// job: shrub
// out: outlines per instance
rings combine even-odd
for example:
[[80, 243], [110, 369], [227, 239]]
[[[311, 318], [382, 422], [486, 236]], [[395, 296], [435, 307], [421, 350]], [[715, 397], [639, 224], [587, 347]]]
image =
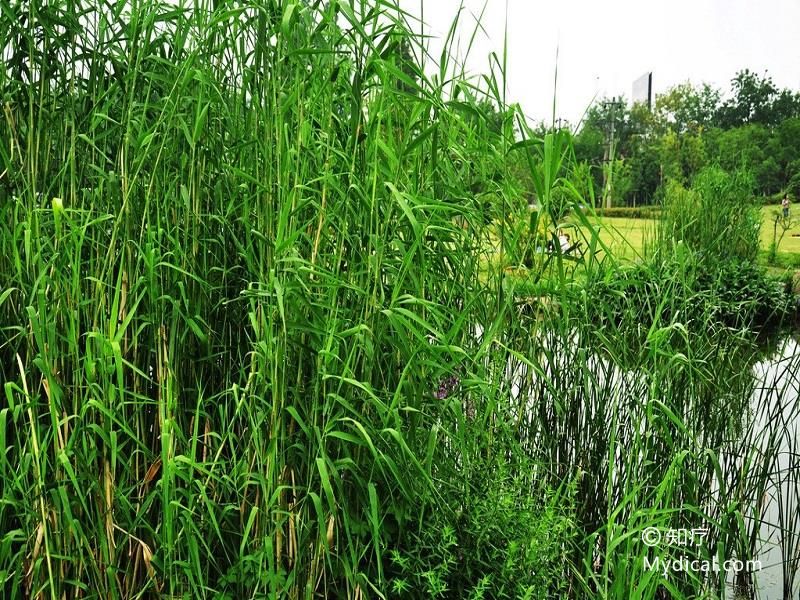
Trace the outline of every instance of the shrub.
[[623, 267], [588, 285], [588, 307], [594, 316], [591, 320], [601, 327], [612, 323], [627, 337], [629, 345], [636, 347], [645, 343], [645, 339], [637, 339], [637, 335], [644, 336], [656, 324], [680, 323], [709, 330], [724, 327], [740, 328], [745, 327], [759, 328], [776, 326], [786, 321], [795, 311], [790, 282], [770, 276], [765, 269], [750, 261], [732, 260], [701, 263], [697, 257], [684, 249], [671, 257], [652, 258], [647, 262]]
[[441, 491], [448, 504], [441, 509], [430, 506], [415, 529], [407, 534], [401, 547], [391, 552], [395, 575], [392, 581], [392, 591], [398, 598], [559, 598], [566, 593], [567, 574], [565, 570], [575, 528], [572, 517], [574, 486], [569, 485], [555, 493], [529, 475], [540, 470], [531, 463], [511, 465], [503, 459], [497, 458], [473, 467], [465, 485], [455, 477], [452, 482], [455, 486]]
[[717, 268], [704, 271], [698, 277], [697, 288], [710, 290], [713, 294], [711, 301], [720, 320], [735, 327], [744, 324], [767, 325], [774, 325], [784, 320], [793, 309], [791, 283], [768, 275], [763, 268], [750, 261], [726, 261], [719, 264]]
[[727, 259], [756, 260], [759, 249], [760, 212], [752, 197], [753, 178], [747, 171], [728, 173], [718, 167], [708, 167], [697, 174], [689, 190], [675, 181], [669, 182], [665, 196], [664, 218], [660, 227], [657, 246], [663, 251], [671, 252], [676, 242], [682, 241], [690, 251], [699, 253], [702, 258], [714, 261]]
[[[787, 187], [786, 194], [787, 192], [796, 203], [800, 198], [800, 171], [797, 171], [792, 175]], [[800, 168], [800, 161], [796, 161], [798, 168]]]

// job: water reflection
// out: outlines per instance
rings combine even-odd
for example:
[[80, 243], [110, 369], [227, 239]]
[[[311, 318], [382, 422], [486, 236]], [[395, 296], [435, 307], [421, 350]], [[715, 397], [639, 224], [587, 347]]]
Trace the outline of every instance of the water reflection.
[[[712, 555], [720, 547], [727, 558], [759, 561], [762, 569], [755, 573], [727, 573], [727, 597], [800, 598], [800, 432], [800, 348], [795, 336], [775, 337], [758, 347], [732, 340], [691, 349], [695, 353], [684, 360], [674, 360], [674, 353], [664, 353], [672, 362], [652, 367], [659, 355], [645, 357], [642, 364], [629, 363], [599, 341], [591, 328], [587, 331], [539, 330], [533, 339], [505, 340], [509, 347], [531, 349], [525, 356], [510, 354], [501, 370], [511, 403], [511, 416], [519, 425], [519, 435], [532, 454], [551, 467], [557, 477], [569, 477], [576, 467], [585, 471], [577, 510], [585, 532], [601, 530], [611, 507], [623, 506], [630, 491], [648, 477], [656, 481], [671, 467], [677, 453], [687, 450], [690, 454], [680, 468], [670, 500], [672, 507], [699, 506], [706, 512], [706, 523], [724, 523], [708, 537]], [[664, 418], [653, 418], [653, 404], [665, 404], [683, 426]], [[478, 327], [476, 338], [483, 342], [483, 329]], [[740, 526], [735, 519], [738, 514], [744, 515]], [[632, 517], [621, 512], [620, 522]]]
[[800, 581], [797, 576], [800, 559], [800, 410], [797, 402], [800, 389], [800, 374], [798, 367], [800, 348], [795, 337], [789, 336], [781, 339], [772, 356], [756, 364], [753, 371], [757, 384], [751, 397], [753, 419], [750, 433], [755, 447], [761, 456], [769, 457], [771, 464], [767, 471], [768, 482], [765, 486], [761, 512], [761, 523], [756, 525], [751, 518], [751, 525], [758, 526], [756, 553], [764, 568], [756, 577], [756, 588], [761, 598], [781, 598], [800, 597]]

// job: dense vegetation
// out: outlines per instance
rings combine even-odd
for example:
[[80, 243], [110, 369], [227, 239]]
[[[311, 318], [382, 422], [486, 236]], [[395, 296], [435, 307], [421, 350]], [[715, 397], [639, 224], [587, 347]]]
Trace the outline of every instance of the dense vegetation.
[[[789, 401], [800, 364], [795, 355], [758, 388], [751, 369], [760, 359], [753, 326], [790, 315], [789, 297], [746, 267], [758, 223], [729, 210], [699, 232], [690, 213], [667, 201], [665, 225], [646, 264], [624, 267], [607, 250], [582, 209], [594, 192], [568, 131], [536, 136], [504, 96], [503, 57], [494, 56], [486, 77], [470, 82], [447, 52], [428, 69], [422, 39], [389, 2], [217, 2], [185, 8], [164, 1], [53, 4], [33, 0], [3, 6], [0, 140], [0, 408], [0, 586], [6, 598], [688, 598], [725, 596], [726, 573], [669, 576], [647, 568], [645, 558], [672, 556], [682, 549], [643, 544], [645, 528], [708, 527], [706, 543], [688, 550], [694, 557], [751, 559], [758, 554], [767, 495], [776, 498], [784, 569], [780, 588], [789, 597], [796, 583], [800, 495], [796, 477], [798, 407]], [[746, 180], [712, 170], [668, 195], [676, 203], [723, 189], [729, 207], [741, 201]], [[542, 251], [570, 212], [583, 255]], [[722, 238], [736, 240], [731, 255], [711, 266], [706, 259]], [[534, 188], [540, 208], [529, 214], [522, 181]], [[746, 568], [733, 575], [743, 590], [759, 575]], [[507, 276], [509, 263], [528, 265], [524, 277]], [[748, 286], [754, 297], [743, 304], [731, 297]], [[750, 398], [764, 410], [754, 419]]]
[[[652, 112], [643, 104], [628, 105], [620, 99], [604, 99], [590, 107], [577, 135], [575, 144], [578, 160], [591, 167], [597, 197], [609, 200], [613, 205], [651, 204], [661, 200], [670, 180], [686, 185], [703, 167], [717, 165], [731, 172], [743, 168], [751, 170], [755, 179], [755, 192], [775, 203], [787, 191], [795, 201], [800, 198], [800, 92], [778, 88], [770, 77], [743, 70], [732, 79], [730, 93], [725, 98], [721, 91], [708, 85], [694, 86], [688, 83], [675, 86], [656, 97]], [[613, 168], [612, 189], [603, 190], [604, 173]], [[614, 133], [613, 161], [608, 160], [612, 126]]]

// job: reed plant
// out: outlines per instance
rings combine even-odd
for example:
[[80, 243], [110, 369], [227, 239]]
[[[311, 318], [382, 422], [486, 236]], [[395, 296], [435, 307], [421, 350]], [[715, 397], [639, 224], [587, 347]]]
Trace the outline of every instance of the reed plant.
[[490, 185], [491, 205], [472, 196], [463, 176], [466, 164], [481, 182], [503, 167], [508, 143], [503, 133], [490, 134], [480, 101], [501, 102], [496, 80], [481, 90], [457, 72], [453, 57], [443, 56], [435, 76], [422, 71], [423, 39], [412, 32], [400, 7], [387, 3], [162, 3], [157, 1], [50, 4], [36, 1], [4, 5], [3, 20], [2, 219], [0, 236], [3, 432], [0, 579], [9, 597], [361, 597], [386, 594], [390, 551], [423, 506], [445, 507], [434, 461], [441, 452], [456, 456], [453, 401], [436, 397], [437, 385], [460, 368], [491, 440], [499, 391], [492, 341], [473, 349], [474, 325], [505, 309], [498, 276], [486, 276], [485, 240], [511, 189], [500, 179]]
[[[745, 557], [757, 553], [764, 493], [779, 494], [782, 557], [797, 552], [797, 480], [784, 452], [798, 415], [788, 399], [800, 368], [791, 358], [770, 390], [767, 425], [746, 415], [756, 354], [750, 329], [721, 322], [714, 310], [689, 311], [696, 298], [682, 276], [632, 291], [609, 284], [624, 274], [580, 209], [587, 196], [575, 173], [571, 136], [563, 130], [536, 136], [504, 94], [505, 56], [493, 56], [482, 80], [468, 78], [454, 53], [457, 18], [433, 67], [418, 25], [394, 2], [103, 2], [3, 3], [0, 19], [2, 114], [0, 121], [0, 449], [0, 586], [7, 598], [385, 598], [694, 597], [708, 589], [724, 595], [725, 581], [692, 576], [679, 583], [644, 569], [643, 529], [712, 523], [715, 535], [701, 553]], [[584, 255], [543, 254], [529, 264], [526, 282], [503, 271], [533, 235], [533, 247], [545, 245], [567, 207], [580, 219]], [[523, 170], [542, 205], [541, 223], [518, 228]], [[797, 567], [785, 557], [784, 589], [792, 591]], [[532, 301], [530, 284], [545, 292]]]

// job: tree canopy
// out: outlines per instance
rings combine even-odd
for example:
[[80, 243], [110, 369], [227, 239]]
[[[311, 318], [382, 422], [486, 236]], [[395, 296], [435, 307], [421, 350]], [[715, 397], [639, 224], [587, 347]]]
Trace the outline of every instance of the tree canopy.
[[[659, 200], [667, 180], [686, 183], [706, 165], [717, 165], [729, 171], [744, 168], [751, 171], [755, 179], [757, 193], [767, 196], [798, 192], [800, 187], [800, 92], [779, 88], [770, 76], [743, 69], [732, 78], [728, 95], [708, 84], [694, 85], [688, 82], [676, 85], [657, 97], [652, 112], [641, 104], [629, 105], [604, 98], [590, 108], [576, 136], [575, 150], [578, 160], [587, 163], [592, 173], [597, 197], [601, 194], [605, 173], [611, 167], [617, 181], [610, 192], [616, 205], [648, 203]], [[611, 145], [613, 123], [613, 151]]]

